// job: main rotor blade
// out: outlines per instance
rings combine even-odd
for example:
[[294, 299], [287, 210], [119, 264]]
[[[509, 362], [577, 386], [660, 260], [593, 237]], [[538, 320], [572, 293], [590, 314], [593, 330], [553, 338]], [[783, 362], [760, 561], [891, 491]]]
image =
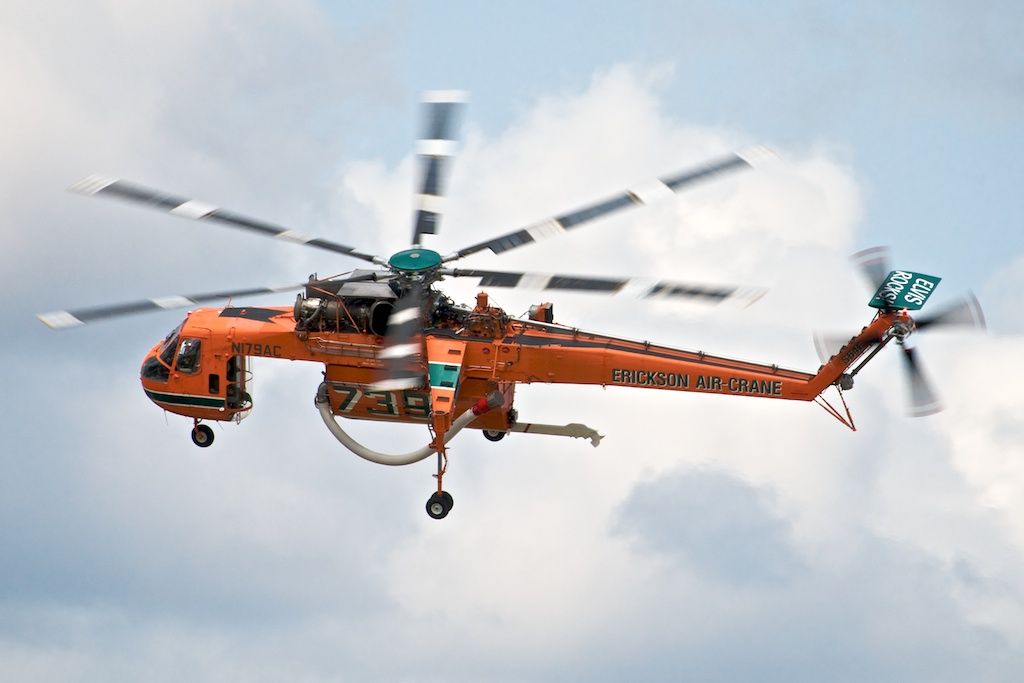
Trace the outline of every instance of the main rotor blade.
[[877, 246], [857, 252], [851, 257], [854, 262], [861, 270], [869, 281], [872, 288], [878, 288], [892, 269], [890, 251], [887, 246]]
[[952, 326], [963, 326], [984, 329], [986, 325], [983, 313], [980, 304], [972, 292], [968, 292], [966, 296], [933, 313], [915, 319], [915, 327], [919, 330]]
[[436, 234], [441, 217], [443, 196], [449, 158], [454, 155], [456, 143], [456, 119], [467, 97], [464, 91], [434, 91], [425, 93], [423, 99], [423, 127], [422, 137], [418, 142], [418, 155], [422, 161], [422, 174], [417, 202], [411, 245], [420, 246], [423, 234]]
[[380, 257], [360, 252], [354, 248], [327, 240], [302, 234], [287, 228], [248, 217], [198, 200], [182, 198], [119, 179], [96, 176], [89, 176], [68, 187], [70, 191], [86, 195], [99, 195], [118, 199], [157, 209], [161, 209], [180, 217], [218, 223], [275, 238], [343, 254], [378, 264], [385, 264], [386, 260]]
[[392, 391], [422, 387], [426, 382], [422, 359], [422, 331], [425, 325], [423, 318], [424, 287], [419, 283], [413, 283], [397, 301], [390, 315], [382, 349], [378, 354], [378, 358], [383, 361], [383, 365], [371, 387], [377, 391]]
[[227, 299], [291, 291], [305, 287], [307, 283], [275, 287], [253, 288], [187, 295], [179, 295], [64, 311], [56, 311], [37, 315], [42, 322], [53, 329], [61, 329], [78, 326], [98, 320], [154, 311], [174, 309], [194, 306], [198, 304]]
[[479, 286], [519, 288], [539, 290], [574, 290], [608, 294], [616, 294], [625, 290], [634, 290], [639, 296], [649, 298], [672, 298], [695, 299], [717, 304], [727, 299], [737, 298], [752, 303], [762, 296], [766, 290], [757, 288], [726, 285], [711, 286], [664, 281], [653, 282], [650, 278], [631, 278], [613, 279], [539, 273], [513, 272], [468, 269], [456, 269], [441, 272], [456, 277], [473, 277], [480, 278]]
[[676, 192], [698, 182], [718, 175], [752, 166], [748, 158], [753, 158], [755, 152], [763, 153], [763, 148], [755, 148], [743, 152], [735, 153], [701, 167], [661, 177], [645, 185], [629, 189], [620, 194], [570, 212], [459, 250], [444, 257], [443, 262], [455, 260], [486, 249], [499, 253], [556, 235], [602, 217], [632, 206], [647, 204], [660, 196]]
[[933, 390], [920, 365], [914, 348], [903, 346], [903, 352], [904, 364], [909, 382], [910, 396], [910, 415], [916, 417], [931, 415], [940, 412], [943, 408], [937, 396]]

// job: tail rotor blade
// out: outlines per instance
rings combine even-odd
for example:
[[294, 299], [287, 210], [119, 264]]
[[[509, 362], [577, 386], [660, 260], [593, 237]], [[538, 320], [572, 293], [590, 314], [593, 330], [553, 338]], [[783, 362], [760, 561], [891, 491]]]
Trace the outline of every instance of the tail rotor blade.
[[423, 234], [436, 234], [441, 217], [444, 188], [450, 157], [454, 155], [456, 140], [455, 130], [459, 113], [466, 99], [466, 93], [459, 91], [436, 91], [424, 93], [424, 130], [418, 144], [418, 154], [422, 162], [422, 175], [417, 201], [412, 242], [414, 246], [420, 246]]
[[825, 363], [843, 348], [850, 340], [850, 335], [844, 336], [836, 334], [827, 334], [816, 330], [813, 334], [813, 338], [815, 349], [821, 363]]
[[873, 289], [879, 287], [892, 269], [890, 251], [887, 246], [877, 246], [857, 252], [852, 257], [853, 261], [861, 270], [868, 279]]
[[983, 313], [979, 302], [973, 294], [969, 292], [966, 296], [929, 315], [921, 316], [915, 319], [915, 327], [919, 330], [958, 326], [984, 329], [986, 325]]
[[932, 388], [921, 367], [914, 348], [903, 346], [904, 365], [907, 371], [910, 390], [910, 416], [919, 417], [934, 414], [942, 410], [942, 405]]

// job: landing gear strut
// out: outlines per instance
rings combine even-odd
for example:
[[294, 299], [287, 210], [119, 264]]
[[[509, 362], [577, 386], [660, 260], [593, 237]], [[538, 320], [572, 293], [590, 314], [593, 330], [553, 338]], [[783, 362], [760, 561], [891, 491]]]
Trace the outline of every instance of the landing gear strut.
[[197, 419], [191, 433], [191, 437], [195, 445], [204, 448], [208, 447], [214, 442], [214, 432], [208, 425], [200, 424]]
[[451, 426], [450, 414], [440, 411], [432, 415], [432, 428], [434, 435], [433, 447], [437, 453], [437, 472], [434, 476], [437, 481], [437, 489], [430, 497], [426, 504], [427, 514], [434, 519], [442, 519], [447, 516], [453, 506], [453, 497], [447, 492], [443, 490], [443, 479], [447, 466], [447, 460], [446, 445], [443, 437]]

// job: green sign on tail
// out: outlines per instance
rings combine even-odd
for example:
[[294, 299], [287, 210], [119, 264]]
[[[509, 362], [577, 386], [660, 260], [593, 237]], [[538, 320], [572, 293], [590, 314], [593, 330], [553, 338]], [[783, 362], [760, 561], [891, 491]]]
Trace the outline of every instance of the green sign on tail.
[[942, 278], [909, 271], [892, 271], [886, 277], [869, 303], [870, 306], [881, 309], [897, 309], [920, 310]]

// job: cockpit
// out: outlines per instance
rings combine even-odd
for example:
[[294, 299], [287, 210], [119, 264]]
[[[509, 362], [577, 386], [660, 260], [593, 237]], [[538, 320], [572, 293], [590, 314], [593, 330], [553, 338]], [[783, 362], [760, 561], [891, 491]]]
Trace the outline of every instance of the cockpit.
[[251, 377], [245, 356], [225, 353], [229, 344], [222, 341], [221, 346], [208, 328], [188, 324], [187, 320], [169, 332], [163, 341], [153, 347], [147, 355], [141, 367], [141, 378], [144, 390], [149, 398], [166, 410], [198, 419], [223, 420], [239, 420], [246, 416], [253, 405], [247, 382]]
[[180, 325], [169, 333], [161, 344], [157, 353], [145, 361], [142, 367], [142, 378], [167, 382], [172, 370], [185, 374], [194, 374], [199, 370], [201, 351], [201, 340], [194, 338], [186, 338], [179, 340], [182, 326]]
[[142, 367], [141, 374], [143, 379], [147, 379], [159, 381], [168, 381], [181, 329], [181, 324], [166, 336], [156, 355], [147, 358]]

